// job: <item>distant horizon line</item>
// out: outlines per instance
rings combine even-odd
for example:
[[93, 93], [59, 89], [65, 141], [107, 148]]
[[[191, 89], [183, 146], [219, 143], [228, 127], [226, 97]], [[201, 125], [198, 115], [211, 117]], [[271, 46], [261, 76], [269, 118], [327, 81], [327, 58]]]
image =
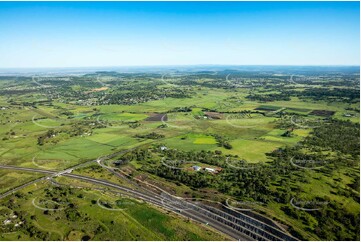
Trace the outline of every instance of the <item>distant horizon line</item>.
[[0, 67], [0, 70], [13, 69], [63, 69], [86, 68], [128, 68], [151, 67], [209, 67], [224, 67], [231, 66], [240, 67], [244, 66], [244, 67], [248, 66], [250, 67], [255, 66], [260, 67], [264, 66], [265, 67], [273, 67], [271, 66], [280, 67], [360, 67], [360, 64], [304, 64], [299, 64], [295, 65], [285, 64], [176, 64], [174, 65], [125, 65], [103, 66], [76, 66], [72, 67], [68, 66], [59, 67], [61, 66], [47, 67]]

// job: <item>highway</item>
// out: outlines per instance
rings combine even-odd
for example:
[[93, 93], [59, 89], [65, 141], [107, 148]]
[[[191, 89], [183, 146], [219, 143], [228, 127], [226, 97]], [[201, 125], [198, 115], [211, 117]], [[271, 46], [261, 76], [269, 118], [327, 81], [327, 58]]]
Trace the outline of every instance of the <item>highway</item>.
[[0, 199], [1, 199], [18, 191], [26, 187], [46, 179], [46, 177], [42, 177], [42, 178], [37, 179], [29, 182], [17, 187], [2, 194], [0, 194]]
[[[104, 180], [97, 179], [80, 175], [72, 174], [70, 173], [75, 167], [60, 172], [33, 168], [18, 167], [14, 166], [0, 165], [0, 169], [7, 169], [42, 173], [47, 175], [47, 177], [41, 178], [20, 186], [1, 195], [0, 198], [10, 194], [20, 189], [40, 181], [60, 175], [71, 178], [81, 180], [115, 189], [132, 197], [140, 199], [159, 207], [166, 209], [201, 223], [206, 224], [227, 235], [236, 240], [297, 240], [286, 233], [243, 214], [232, 214], [216, 208], [192, 203], [178, 198], [166, 193], [158, 194], [151, 191], [140, 191], [132, 189]], [[84, 163], [76, 167], [86, 164]]]
[[[238, 231], [231, 229], [216, 220], [212, 221], [207, 217], [202, 214], [186, 211], [184, 209], [181, 205], [170, 201], [169, 203], [162, 202], [162, 197], [151, 197], [140, 192], [106, 181], [74, 174], [64, 173], [60, 173], [64, 176], [90, 182], [95, 184], [107, 186], [122, 191], [127, 194], [135, 198], [141, 199], [145, 201], [155, 205], [161, 207], [179, 214], [183, 216], [194, 220], [203, 224], [208, 223], [208, 225], [213, 227], [217, 230], [227, 235], [236, 240], [252, 240], [246, 236]], [[10, 166], [0, 165], [0, 169], [7, 169], [41, 173], [47, 174], [49, 176], [39, 179], [37, 179], [7, 192], [6, 191], [6, 195], [12, 194], [20, 189], [40, 181], [41, 180], [45, 180], [51, 177], [57, 176], [59, 172], [54, 171], [21, 167]], [[4, 193], [1, 198], [6, 196]]]
[[[232, 221], [245, 227], [258, 232], [258, 234], [264, 235], [265, 238], [279, 240], [298, 240], [290, 236], [283, 231], [280, 230], [277, 226], [268, 224], [240, 212], [229, 207], [221, 206], [228, 212], [222, 211], [212, 206], [200, 205], [206, 208], [202, 213], [211, 211], [211, 216], [217, 214], [227, 218]], [[130, 179], [126, 176], [119, 173], [120, 169], [110, 167], [103, 164], [104, 159], [97, 159], [97, 163], [105, 169], [119, 177], [136, 186], [137, 188], [142, 190], [146, 193], [157, 196], [158, 194], [149, 189], [145, 189], [141, 186]], [[148, 188], [155, 188], [155, 189], [163, 194], [163, 195], [168, 196], [172, 199], [176, 198], [177, 200], [173, 202], [179, 202], [179, 199], [185, 199], [180, 197], [176, 197], [170, 194], [164, 190], [158, 187], [143, 181], [136, 179], [135, 180], [143, 184]], [[261, 239], [251, 233], [251, 237], [259, 239]], [[262, 229], [257, 229], [256, 227], [260, 228]]]

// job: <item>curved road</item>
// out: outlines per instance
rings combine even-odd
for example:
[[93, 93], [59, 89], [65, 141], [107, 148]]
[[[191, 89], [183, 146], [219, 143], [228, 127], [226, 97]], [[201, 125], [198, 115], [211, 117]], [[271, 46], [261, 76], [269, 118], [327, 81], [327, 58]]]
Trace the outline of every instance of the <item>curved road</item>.
[[[179, 204], [170, 201], [167, 203], [162, 202], [162, 199], [166, 199], [159, 197], [151, 197], [142, 193], [136, 191], [110, 182], [89, 177], [61, 172], [61, 175], [90, 182], [93, 183], [106, 186], [120, 190], [126, 193], [129, 193], [132, 197], [139, 198], [145, 201], [153, 204], [159, 207], [162, 207], [168, 210], [170, 210], [181, 215], [192, 219], [203, 224], [208, 223], [208, 225], [225, 234], [236, 240], [251, 240], [251, 238], [236, 230], [235, 230], [216, 220], [213, 220], [201, 213], [194, 211], [188, 211], [184, 210], [184, 207]], [[0, 165], [0, 169], [8, 169], [42, 173], [49, 175], [48, 177], [40, 178], [13, 189], [1, 195], [0, 198], [2, 198], [19, 190], [25, 187], [40, 181], [48, 179], [51, 177], [59, 175], [59, 172], [47, 170], [20, 167]]]
[[[4, 165], [0, 165], [0, 168], [43, 173], [49, 175], [46, 177], [40, 178], [13, 189], [1, 195], [0, 199], [20, 189], [35, 183], [39, 181], [62, 175], [68, 177], [85, 181], [92, 183], [109, 187], [123, 192], [132, 197], [141, 199], [152, 204], [174, 212], [183, 216], [208, 225], [236, 240], [296, 240], [296, 239], [275, 228], [261, 222], [245, 215], [242, 215], [243, 219], [215, 208], [201, 205], [201, 206], [195, 204], [164, 193], [159, 195], [150, 191], [139, 191], [125, 187], [119, 185], [105, 180], [102, 180], [75, 174], [70, 174], [75, 167], [59, 172], [55, 171], [31, 168], [11, 166]], [[76, 167], [78, 167], [87, 163], [84, 163]]]

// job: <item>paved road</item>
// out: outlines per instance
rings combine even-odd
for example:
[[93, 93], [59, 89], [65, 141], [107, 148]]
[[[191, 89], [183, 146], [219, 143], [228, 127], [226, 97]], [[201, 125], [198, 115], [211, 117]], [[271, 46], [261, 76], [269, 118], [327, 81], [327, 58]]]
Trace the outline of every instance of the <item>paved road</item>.
[[[209, 216], [219, 215], [224, 218], [235, 223], [251, 230], [251, 232], [245, 231], [253, 238], [259, 240], [259, 239], [274, 240], [287, 240], [292, 241], [297, 239], [291, 236], [283, 231], [277, 226], [272, 223], [266, 223], [249, 214], [240, 213], [240, 212], [229, 207], [222, 207], [226, 210], [220, 210], [214, 207], [207, 206], [203, 204], [201, 206], [197, 206], [193, 208], [199, 210], [203, 207], [206, 209], [201, 212], [204, 213], [210, 213]], [[154, 192], [151, 188], [155, 189], [160, 192], [172, 199], [174, 203], [184, 202], [183, 198], [173, 196], [167, 192], [158, 187], [148, 183], [137, 180], [146, 186], [146, 187], [141, 186], [124, 175], [116, 171], [120, 170], [103, 164], [104, 159], [98, 159], [97, 162], [100, 166], [117, 176], [123, 179], [137, 187], [137, 190], [141, 190], [145, 194], [149, 194], [152, 196], [158, 196], [158, 193]], [[189, 203], [183, 205], [189, 207]], [[188, 211], [191, 208], [187, 208]], [[218, 219], [220, 217], [215, 217]], [[255, 235], [255, 231], [257, 232]]]
[[2, 194], [0, 194], [0, 199], [1, 199], [18, 191], [19, 190], [20, 190], [33, 184], [36, 184], [38, 182], [46, 179], [46, 177], [42, 177], [42, 178], [37, 179], [29, 182], [17, 187]]
[[[241, 217], [222, 211], [216, 208], [196, 204], [180, 199], [169, 194], [159, 194], [149, 191], [145, 192], [121, 186], [117, 184], [107, 181], [79, 175], [71, 174], [71, 168], [61, 172], [40, 169], [20, 167], [0, 165], [0, 168], [5, 169], [9, 169], [43, 173], [49, 175], [46, 177], [41, 179], [51, 179], [52, 177], [62, 175], [68, 177], [85, 181], [119, 190], [133, 197], [138, 198], [155, 205], [174, 212], [202, 223], [206, 223], [210, 226], [220, 231], [237, 240], [296, 240], [296, 239], [277, 229], [245, 215]], [[40, 179], [38, 179], [14, 189], [5, 193], [8, 195], [28, 185], [38, 182]]]
[[[106, 181], [84, 176], [66, 173], [60, 173], [64, 176], [86, 181], [93, 183], [110, 187], [124, 192], [129, 195], [133, 197], [138, 198], [155, 205], [172, 211], [181, 215], [187, 217], [204, 224], [206, 223], [217, 230], [226, 234], [232, 238], [236, 240], [251, 240], [251, 238], [236, 230], [235, 230], [219, 221], [214, 220], [203, 214], [199, 212], [195, 211], [189, 211], [185, 209], [180, 203], [178, 204], [172, 201], [165, 197], [157, 196], [159, 197], [153, 197], [144, 194], [135, 190], [131, 189]], [[6, 195], [12, 194], [13, 193], [20, 189], [35, 183], [41, 180], [44, 180], [54, 176], [59, 175], [59, 172], [39, 169], [20, 167], [0, 165], [0, 169], [22, 170], [20, 171], [37, 172], [46, 174], [49, 176], [39, 179], [35, 180], [7, 192]]]

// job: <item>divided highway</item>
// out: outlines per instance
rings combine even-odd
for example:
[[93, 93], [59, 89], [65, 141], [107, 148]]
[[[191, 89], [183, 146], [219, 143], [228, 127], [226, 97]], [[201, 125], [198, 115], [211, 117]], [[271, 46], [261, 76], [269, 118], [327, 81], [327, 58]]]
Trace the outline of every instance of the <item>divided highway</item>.
[[[70, 173], [75, 167], [60, 172], [40, 169], [0, 165], [0, 169], [8, 169], [47, 174], [47, 176], [22, 185], [1, 195], [0, 198], [2, 198], [25, 187], [40, 181], [61, 175], [71, 178], [77, 179], [104, 186], [118, 190], [132, 197], [140, 199], [157, 206], [176, 213], [201, 223], [206, 224], [227, 235], [236, 240], [261, 240], [265, 241], [270, 240], [278, 241], [279, 240], [296, 240], [296, 239], [280, 230], [246, 215], [233, 210], [231, 213], [212, 207], [204, 205], [200, 205], [180, 199], [167, 193], [158, 194], [150, 191], [140, 191], [132, 189], [104, 180], [97, 179], [80, 175], [72, 174]], [[80, 167], [86, 163], [79, 165]]]

